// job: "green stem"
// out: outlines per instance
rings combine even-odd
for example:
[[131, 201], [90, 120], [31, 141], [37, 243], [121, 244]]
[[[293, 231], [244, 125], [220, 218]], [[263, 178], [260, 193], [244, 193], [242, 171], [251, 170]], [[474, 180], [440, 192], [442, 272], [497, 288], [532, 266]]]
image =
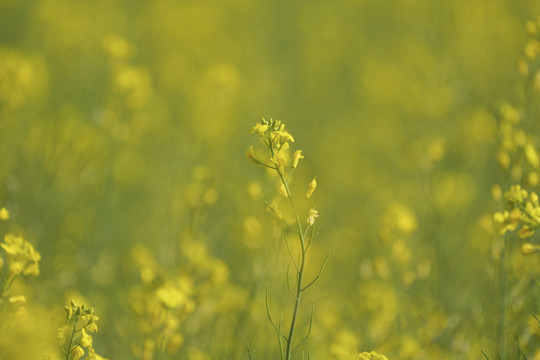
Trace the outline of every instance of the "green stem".
[[66, 355], [66, 360], [70, 360], [71, 356], [73, 341], [76, 331], [76, 329], [78, 322], [79, 319], [77, 318], [74, 323], [72, 332]]
[[508, 269], [507, 268], [508, 258], [510, 254], [510, 242], [507, 234], [504, 239], [504, 247], [501, 252], [501, 256], [499, 268], [499, 294], [501, 305], [499, 321], [498, 336], [498, 342], [499, 346], [498, 351], [498, 358], [502, 359], [506, 359], [506, 336], [507, 312], [506, 314], [507, 306], [507, 273]]
[[298, 213], [295, 207], [291, 196], [291, 192], [287, 182], [276, 166], [276, 170], [279, 175], [282, 182], [285, 187], [290, 203], [296, 218], [301, 248], [301, 257], [297, 277], [297, 286], [294, 307], [290, 327], [289, 334], [287, 338], [287, 345], [285, 355], [285, 360], [290, 360], [292, 353], [292, 343], [300, 302], [303, 289], [302, 282], [305, 265], [305, 256], [306, 252], [305, 243], [305, 237]]

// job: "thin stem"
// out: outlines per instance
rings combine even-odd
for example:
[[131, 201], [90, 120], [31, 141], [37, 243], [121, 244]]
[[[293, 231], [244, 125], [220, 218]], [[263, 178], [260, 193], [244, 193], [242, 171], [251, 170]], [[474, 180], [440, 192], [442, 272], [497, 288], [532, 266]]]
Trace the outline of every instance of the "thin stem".
[[314, 320], [314, 301], [312, 301], [312, 309], [309, 327], [308, 332], [304, 339], [292, 350], [292, 354], [293, 353], [301, 347], [310, 337]]
[[78, 317], [75, 321], [70, 339], [70, 341], [67, 350], [66, 356], [66, 360], [70, 360], [71, 356], [73, 341], [76, 332], [76, 328], [78, 323], [79, 318]]
[[294, 205], [291, 192], [287, 182], [277, 168], [276, 170], [282, 182], [285, 187], [288, 198], [296, 218], [300, 241], [301, 249], [301, 257], [299, 261], [299, 265], [297, 277], [297, 286], [295, 299], [295, 303], [291, 320], [285, 356], [285, 360], [290, 360], [292, 353], [292, 342], [297, 319], [301, 296], [303, 289], [302, 282], [305, 265], [305, 258], [306, 252], [304, 231], [303, 231], [299, 216]]
[[321, 277], [325, 267], [328, 261], [331, 251], [329, 250], [321, 267], [318, 274], [309, 284], [302, 288], [302, 291], [304, 291], [311, 286]]
[[507, 284], [508, 280], [507, 275], [507, 264], [510, 253], [510, 243], [508, 233], [504, 238], [504, 247], [501, 253], [501, 257], [499, 267], [499, 295], [501, 304], [501, 308], [499, 312], [498, 342], [499, 346], [498, 351], [498, 358], [506, 359], [506, 340], [507, 304]]

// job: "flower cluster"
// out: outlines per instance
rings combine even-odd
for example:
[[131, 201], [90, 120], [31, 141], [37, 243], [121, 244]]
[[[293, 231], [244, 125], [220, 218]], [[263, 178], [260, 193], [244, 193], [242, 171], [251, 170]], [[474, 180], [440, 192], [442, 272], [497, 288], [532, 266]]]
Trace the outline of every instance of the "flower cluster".
[[522, 189], [520, 185], [514, 185], [504, 195], [507, 202], [507, 210], [495, 213], [493, 217], [497, 232], [502, 235], [509, 231], [515, 231], [520, 224], [521, 226], [517, 232], [518, 236], [523, 239], [531, 237], [534, 233], [536, 228], [540, 225], [540, 208], [538, 195], [534, 192], [529, 194], [526, 190]]
[[[300, 160], [304, 158], [301, 150], [296, 150], [292, 156], [292, 161], [290, 161], [290, 143], [294, 142], [293, 136], [285, 129], [285, 125], [282, 121], [273, 119], [267, 120], [264, 118], [251, 129], [251, 133], [257, 134], [263, 141], [269, 152], [269, 158], [265, 161], [262, 156], [256, 156], [253, 146], [250, 146], [246, 153], [247, 158], [256, 164], [275, 170], [281, 178], [276, 188], [278, 194], [285, 198], [290, 198], [289, 181], [292, 173], [297, 167]], [[306, 192], [306, 199], [310, 198], [314, 192], [317, 186], [316, 177], [309, 182]], [[267, 207], [271, 213], [275, 214], [281, 220], [282, 216], [276, 203], [273, 203]], [[313, 225], [316, 217], [318, 217], [316, 210], [311, 210], [308, 216], [308, 224]], [[285, 180], [285, 167], [290, 164], [290, 172]]]
[[85, 305], [80, 306], [71, 301], [70, 306], [65, 306], [67, 321], [63, 326], [59, 328], [58, 337], [62, 350], [65, 355], [67, 360], [80, 360], [86, 353], [85, 348], [88, 354], [83, 360], [107, 360], [94, 352], [92, 336], [88, 333], [93, 333], [98, 331], [97, 322], [100, 319], [94, 313], [94, 308], [85, 308]]
[[[294, 142], [294, 138], [285, 129], [285, 124], [278, 120], [265, 120], [264, 118], [252, 128], [251, 132], [256, 134], [263, 139], [264, 142], [270, 151], [270, 161], [275, 165], [269, 165], [257, 158], [252, 145], [247, 152], [247, 157], [256, 164], [265, 166], [270, 168], [274, 168], [278, 171], [280, 175], [284, 175], [284, 169], [289, 157], [286, 152], [290, 147], [290, 143]], [[303, 158], [301, 150], [297, 150], [294, 155], [292, 167], [293, 169], [297, 167], [299, 160]]]
[[[4, 236], [4, 240], [0, 244], [0, 300], [5, 297], [17, 277], [22, 276], [36, 276], [40, 274], [39, 265], [41, 258], [40, 254], [33, 246], [33, 245], [21, 237], [9, 233]], [[26, 302], [26, 298], [22, 295], [9, 297], [8, 301], [11, 303], [22, 303]], [[7, 211], [3, 213], [9, 218]]]

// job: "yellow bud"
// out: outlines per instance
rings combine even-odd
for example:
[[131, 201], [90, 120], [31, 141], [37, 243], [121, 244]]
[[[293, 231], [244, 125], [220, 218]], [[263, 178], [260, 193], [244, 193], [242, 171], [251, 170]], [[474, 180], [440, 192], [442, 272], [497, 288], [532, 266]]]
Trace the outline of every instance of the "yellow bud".
[[522, 245], [521, 250], [524, 255], [528, 255], [540, 252], [540, 245], [536, 244], [532, 244], [527, 242]]
[[261, 136], [267, 131], [269, 126], [267, 124], [263, 124], [259, 123], [252, 128], [251, 133], [257, 133], [257, 135]]
[[503, 213], [499, 212], [498, 212], [494, 214], [493, 218], [494, 222], [498, 224], [502, 224], [505, 220], [505, 217]]
[[519, 222], [522, 216], [521, 211], [517, 208], [515, 208], [510, 212], [509, 217], [512, 222]]
[[517, 233], [518, 237], [522, 239], [530, 237], [534, 234], [535, 230], [533, 228], [529, 228], [531, 227], [524, 225]]
[[308, 185], [308, 189], [306, 195], [306, 199], [309, 199], [313, 193], [317, 185], [316, 176]]

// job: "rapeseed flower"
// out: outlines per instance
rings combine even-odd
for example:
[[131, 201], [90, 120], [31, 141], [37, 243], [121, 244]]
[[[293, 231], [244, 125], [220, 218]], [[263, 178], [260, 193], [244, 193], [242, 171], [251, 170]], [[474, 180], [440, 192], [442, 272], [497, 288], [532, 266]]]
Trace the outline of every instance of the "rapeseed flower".
[[296, 150], [293, 156], [293, 160], [292, 167], [295, 168], [296, 168], [299, 162], [299, 160], [304, 158], [304, 156], [302, 154], [302, 150]]
[[310, 209], [307, 220], [307, 223], [312, 226], [313, 224], [314, 226], [315, 218], [319, 216], [318, 213], [318, 211], [312, 208], [313, 209]]
[[370, 352], [363, 352], [359, 354], [357, 360], [388, 360], [388, 358], [387, 357], [377, 353], [378, 352], [372, 351]]

